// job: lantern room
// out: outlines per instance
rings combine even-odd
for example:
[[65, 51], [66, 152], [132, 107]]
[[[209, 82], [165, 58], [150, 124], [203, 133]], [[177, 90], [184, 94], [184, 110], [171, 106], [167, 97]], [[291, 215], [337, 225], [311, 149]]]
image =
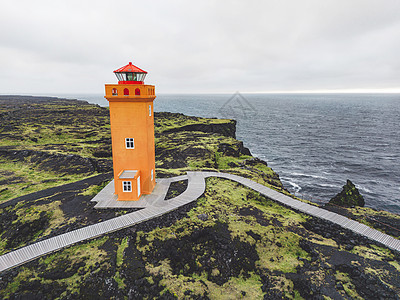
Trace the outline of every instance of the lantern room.
[[129, 64], [114, 71], [115, 74], [118, 79], [118, 84], [143, 84], [145, 78], [147, 74], [147, 72], [133, 65], [130, 61]]

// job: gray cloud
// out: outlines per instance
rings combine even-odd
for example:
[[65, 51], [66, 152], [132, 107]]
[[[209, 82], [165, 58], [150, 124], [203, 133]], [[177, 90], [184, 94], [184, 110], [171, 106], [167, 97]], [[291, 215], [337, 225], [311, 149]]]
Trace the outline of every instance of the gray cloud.
[[169, 1], [103, 1], [34, 1], [16, 0], [3, 3], [0, 16], [0, 93], [102, 93], [104, 83], [115, 82], [113, 70], [131, 61], [149, 72], [147, 82], [156, 84], [158, 92], [233, 92], [239, 90], [244, 92], [316, 90], [379, 89], [400, 91], [399, 80], [400, 76], [400, 20], [398, 16], [400, 5], [399, 0], [303, 1], [220, 0], [190, 1], [173, 0]]

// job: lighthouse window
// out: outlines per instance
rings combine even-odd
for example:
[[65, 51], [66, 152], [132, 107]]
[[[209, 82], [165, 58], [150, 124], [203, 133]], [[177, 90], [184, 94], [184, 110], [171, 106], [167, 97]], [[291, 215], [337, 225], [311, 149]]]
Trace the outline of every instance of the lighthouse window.
[[112, 94], [113, 96], [117, 96], [118, 94], [117, 89], [115, 88], [112, 89]]
[[133, 81], [136, 79], [133, 77], [137, 77], [132, 73], [126, 73], [126, 80], [129, 81]]
[[127, 96], [129, 95], [129, 89], [125, 88], [124, 91], [124, 95]]
[[152, 114], [151, 104], [150, 106], [149, 104], [149, 116], [153, 115]]
[[135, 95], [140, 95], [140, 90], [141, 89], [137, 88], [135, 90]]
[[132, 192], [132, 185], [131, 181], [125, 181], [121, 182], [123, 183], [123, 192]]
[[137, 81], [144, 81], [145, 74], [143, 73], [137, 73]]
[[152, 168], [151, 173], [151, 179], [153, 182], [154, 176], [154, 171]]
[[125, 138], [125, 141], [126, 149], [134, 149], [134, 138]]

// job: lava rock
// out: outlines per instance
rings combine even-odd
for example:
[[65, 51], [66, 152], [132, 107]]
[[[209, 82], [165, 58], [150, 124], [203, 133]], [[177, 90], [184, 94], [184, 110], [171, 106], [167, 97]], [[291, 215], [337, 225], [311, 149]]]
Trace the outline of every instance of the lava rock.
[[208, 215], [206, 214], [200, 214], [196, 217], [202, 221], [204, 221], [208, 220]]
[[328, 202], [331, 204], [335, 204], [341, 206], [350, 207], [355, 206], [359, 206], [364, 207], [365, 203], [364, 199], [355, 186], [350, 180], [347, 180], [347, 182], [345, 186], [344, 184], [342, 191], [334, 197]]

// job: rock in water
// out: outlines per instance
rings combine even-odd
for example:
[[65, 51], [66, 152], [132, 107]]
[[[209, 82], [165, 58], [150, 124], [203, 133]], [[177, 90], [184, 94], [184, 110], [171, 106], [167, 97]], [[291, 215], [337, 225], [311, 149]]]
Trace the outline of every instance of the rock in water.
[[345, 186], [344, 184], [342, 191], [334, 197], [328, 202], [331, 204], [335, 204], [341, 206], [350, 207], [355, 206], [359, 206], [364, 207], [365, 203], [364, 199], [355, 186], [350, 180], [347, 180], [347, 182]]

